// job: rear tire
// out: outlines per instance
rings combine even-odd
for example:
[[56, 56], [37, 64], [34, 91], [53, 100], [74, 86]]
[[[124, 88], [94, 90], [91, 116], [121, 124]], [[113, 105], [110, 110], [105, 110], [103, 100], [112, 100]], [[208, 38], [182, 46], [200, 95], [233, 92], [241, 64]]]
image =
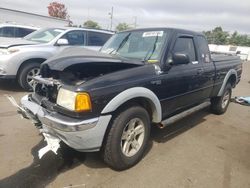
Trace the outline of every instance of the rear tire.
[[27, 91], [31, 91], [33, 90], [33, 86], [34, 82], [32, 81], [32, 77], [37, 75], [40, 74], [40, 63], [32, 62], [24, 65], [21, 69], [18, 76], [18, 82], [21, 87]]
[[232, 93], [232, 87], [230, 83], [227, 83], [227, 84], [223, 92], [222, 96], [218, 97], [211, 98], [211, 111], [215, 114], [220, 115], [225, 113], [229, 105]]
[[146, 149], [149, 138], [150, 132], [150, 120], [148, 112], [142, 107], [138, 106], [131, 106], [133, 107], [126, 108], [118, 113], [113, 120], [111, 127], [104, 142], [103, 147], [103, 158], [106, 164], [107, 164], [112, 168], [116, 170], [124, 170], [129, 168], [135, 165], [141, 160]]

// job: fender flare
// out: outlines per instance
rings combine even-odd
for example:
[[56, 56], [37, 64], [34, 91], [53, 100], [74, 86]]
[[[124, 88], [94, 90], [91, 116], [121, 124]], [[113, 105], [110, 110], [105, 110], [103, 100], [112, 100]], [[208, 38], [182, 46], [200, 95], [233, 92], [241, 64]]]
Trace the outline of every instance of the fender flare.
[[223, 83], [221, 87], [217, 96], [222, 96], [222, 95], [227, 83], [228, 83], [228, 81], [231, 75], [235, 75], [236, 79], [236, 83], [237, 83], [237, 79], [238, 79], [236, 70], [232, 69], [230, 69], [226, 75], [223, 81]]
[[157, 96], [150, 90], [146, 88], [142, 87], [135, 87], [128, 89], [120, 93], [111, 100], [104, 108], [101, 113], [104, 114], [109, 113], [114, 111], [123, 104], [128, 101], [135, 98], [141, 97], [146, 99], [149, 103], [151, 107], [152, 113], [152, 121], [156, 123], [157, 123], [161, 122], [162, 118], [162, 111], [160, 102]]

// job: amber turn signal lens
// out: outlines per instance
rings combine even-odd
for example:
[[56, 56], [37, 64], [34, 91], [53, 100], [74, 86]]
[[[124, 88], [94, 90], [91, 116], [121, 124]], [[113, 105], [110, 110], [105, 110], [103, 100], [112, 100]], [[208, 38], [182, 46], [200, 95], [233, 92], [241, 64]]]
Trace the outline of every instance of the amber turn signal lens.
[[76, 95], [75, 104], [75, 110], [76, 112], [89, 111], [92, 109], [90, 97], [87, 93], [79, 93]]

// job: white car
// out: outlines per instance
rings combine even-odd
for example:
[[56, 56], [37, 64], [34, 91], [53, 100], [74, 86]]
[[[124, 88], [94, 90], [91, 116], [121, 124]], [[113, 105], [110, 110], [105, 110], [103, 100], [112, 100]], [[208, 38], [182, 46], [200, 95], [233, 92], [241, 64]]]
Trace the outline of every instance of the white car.
[[[39, 29], [40, 28], [29, 26], [20, 25], [10, 24], [0, 24], [0, 37], [17, 38], [22, 38], [31, 33]], [[1, 38], [0, 40], [1, 42]]]
[[63, 28], [47, 28], [36, 31], [27, 36], [22, 39], [14, 39], [3, 38], [0, 41], [0, 79], [16, 79], [22, 88], [28, 90], [32, 90], [33, 82], [33, 77], [40, 73], [40, 64], [57, 53], [70, 46], [83, 46], [93, 50], [99, 50], [104, 43], [110, 38], [113, 33], [108, 31], [82, 28], [65, 27]]

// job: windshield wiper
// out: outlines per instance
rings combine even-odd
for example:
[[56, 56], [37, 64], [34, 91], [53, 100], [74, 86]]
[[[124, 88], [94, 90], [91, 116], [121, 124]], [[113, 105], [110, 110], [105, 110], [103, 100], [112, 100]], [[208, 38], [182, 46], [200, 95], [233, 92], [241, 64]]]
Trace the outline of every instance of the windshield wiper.
[[115, 54], [119, 51], [117, 50], [120, 50], [125, 44], [129, 38], [129, 36], [132, 34], [130, 33], [128, 34], [127, 35], [121, 42], [117, 49], [112, 50], [109, 54], [113, 54], [113, 52], [117, 52]]
[[149, 50], [146, 54], [143, 60], [142, 61], [142, 62], [146, 62], [147, 61], [151, 58], [155, 51], [157, 42], [158, 42], [159, 35], [157, 33], [157, 36], [156, 36], [152, 50]]

